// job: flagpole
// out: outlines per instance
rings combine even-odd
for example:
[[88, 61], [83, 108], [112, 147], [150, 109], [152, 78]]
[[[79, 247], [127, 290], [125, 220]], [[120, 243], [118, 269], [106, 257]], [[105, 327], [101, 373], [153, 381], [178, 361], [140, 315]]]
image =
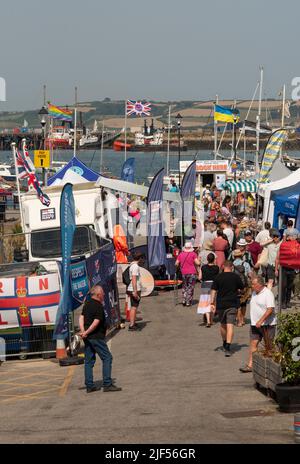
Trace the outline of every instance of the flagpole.
[[[286, 91], [286, 87], [284, 83], [283, 87], [282, 96], [282, 113], [281, 124], [281, 128], [284, 128], [285, 120], [285, 109]], [[282, 160], [282, 146], [280, 149], [279, 159]]]
[[75, 105], [74, 116], [74, 150], [73, 155], [76, 156], [76, 150], [77, 134], [77, 109]]
[[[259, 82], [258, 82], [255, 89], [251, 102], [246, 115], [245, 118], [245, 120], [248, 120], [249, 115], [252, 108], [253, 103], [258, 89], [260, 84]], [[238, 147], [240, 140], [242, 136], [242, 133], [240, 133], [238, 139], [237, 143], [237, 147]]]
[[104, 119], [102, 122], [102, 127], [101, 144], [100, 161], [100, 175], [102, 171], [103, 161], [103, 145], [104, 141], [103, 143], [104, 131]]
[[256, 136], [256, 151], [255, 168], [256, 174], [259, 174], [259, 163], [260, 143], [260, 128], [261, 108], [262, 97], [263, 79], [263, 68], [261, 65], [260, 70], [260, 83], [259, 100], [258, 113], [257, 117]]
[[124, 159], [126, 162], [127, 154], [127, 98], [125, 101], [125, 138], [124, 155]]
[[281, 123], [281, 127], [284, 128], [285, 112], [285, 107], [286, 91], [286, 87], [284, 83], [283, 87], [282, 100], [282, 114]]
[[243, 127], [244, 137], [244, 179], [246, 179], [246, 137], [245, 122], [244, 124], [244, 129]]
[[20, 191], [19, 176], [16, 158], [16, 143], [14, 142], [11, 144], [12, 148], [14, 161], [15, 167], [16, 176], [17, 186], [18, 197], [20, 214], [22, 231], [24, 234], [25, 229], [24, 225], [24, 221], [22, 207], [21, 202]]
[[[218, 142], [217, 137], [218, 125], [218, 121], [214, 120], [214, 158], [216, 161], [217, 155], [217, 144]], [[218, 96], [216, 93], [216, 101], [214, 106], [214, 110], [215, 112], [215, 108], [218, 103]]]
[[170, 147], [170, 133], [171, 115], [171, 105], [169, 105], [168, 122], [168, 131], [167, 148], [167, 170], [166, 174], [168, 177], [169, 173], [169, 165]]

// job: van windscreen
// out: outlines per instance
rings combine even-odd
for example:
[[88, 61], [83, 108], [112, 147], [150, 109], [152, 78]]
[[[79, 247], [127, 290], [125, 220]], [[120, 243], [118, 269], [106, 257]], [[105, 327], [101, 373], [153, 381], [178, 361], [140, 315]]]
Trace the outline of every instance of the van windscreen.
[[[49, 229], [47, 230], [36, 231], [31, 233], [31, 253], [33, 257], [42, 258], [57, 258], [62, 256], [61, 247], [61, 238], [60, 229]], [[81, 255], [92, 251], [97, 248], [96, 234], [93, 230], [86, 226], [79, 226], [76, 227], [73, 240], [72, 255]]]

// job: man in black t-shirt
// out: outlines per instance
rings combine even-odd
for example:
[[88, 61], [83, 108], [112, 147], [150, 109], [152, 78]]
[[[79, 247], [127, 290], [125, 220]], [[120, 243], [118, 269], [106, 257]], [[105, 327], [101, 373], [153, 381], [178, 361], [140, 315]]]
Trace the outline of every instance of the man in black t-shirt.
[[233, 264], [229, 261], [225, 261], [224, 266], [224, 272], [218, 275], [213, 281], [211, 293], [211, 308], [213, 313], [216, 313], [221, 324], [220, 330], [226, 358], [232, 355], [230, 349], [233, 337], [234, 324], [237, 316], [237, 312], [239, 305], [239, 293], [243, 288], [243, 283], [241, 279], [237, 274], [233, 272]]
[[97, 285], [91, 289], [91, 299], [85, 302], [81, 315], [79, 319], [80, 333], [85, 345], [85, 384], [88, 393], [100, 390], [101, 387], [95, 386], [93, 379], [93, 370], [96, 360], [96, 353], [98, 354], [103, 364], [103, 392], [119, 391], [123, 389], [114, 385], [111, 378], [112, 362], [112, 356], [105, 340], [106, 331], [104, 309], [103, 310], [104, 292], [100, 285]]

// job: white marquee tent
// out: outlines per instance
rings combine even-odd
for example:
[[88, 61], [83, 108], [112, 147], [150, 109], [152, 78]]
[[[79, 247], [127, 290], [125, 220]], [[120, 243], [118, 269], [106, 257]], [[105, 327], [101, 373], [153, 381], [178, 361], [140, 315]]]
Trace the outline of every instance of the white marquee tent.
[[272, 223], [274, 214], [274, 205], [272, 201], [270, 205], [270, 198], [272, 191], [280, 190], [281, 189], [292, 186], [300, 182], [300, 168], [287, 176], [283, 176], [280, 180], [266, 184], [262, 184], [259, 186], [258, 193], [260, 196], [264, 198], [263, 221], [268, 221]]

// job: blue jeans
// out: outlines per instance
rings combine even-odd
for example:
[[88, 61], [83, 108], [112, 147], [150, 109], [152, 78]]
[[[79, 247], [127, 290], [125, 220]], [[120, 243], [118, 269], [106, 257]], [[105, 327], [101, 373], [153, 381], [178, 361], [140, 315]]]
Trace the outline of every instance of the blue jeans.
[[85, 384], [87, 388], [94, 387], [93, 374], [93, 368], [95, 364], [96, 360], [96, 353], [98, 354], [102, 362], [103, 382], [103, 386], [110, 386], [112, 383], [111, 375], [112, 367], [112, 356], [106, 343], [105, 340], [99, 339], [84, 339], [85, 347]]

